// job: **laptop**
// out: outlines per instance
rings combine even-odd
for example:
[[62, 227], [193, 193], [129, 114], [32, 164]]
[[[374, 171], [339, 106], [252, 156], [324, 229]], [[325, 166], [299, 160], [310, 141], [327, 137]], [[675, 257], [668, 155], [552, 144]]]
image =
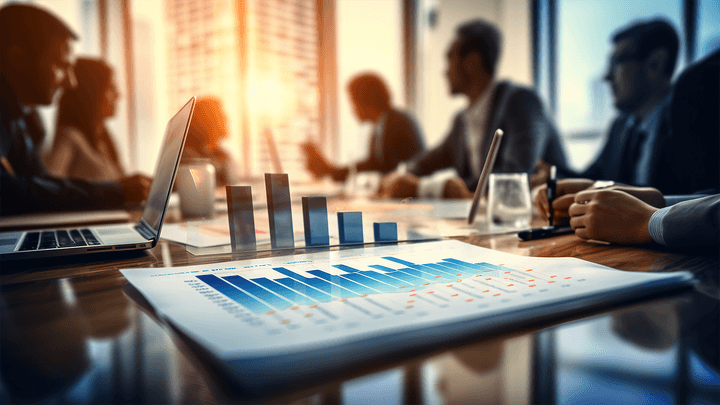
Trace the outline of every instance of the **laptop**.
[[158, 242], [164, 218], [195, 104], [196, 97], [192, 97], [168, 123], [153, 179], [140, 222], [134, 223], [55, 229], [46, 229], [0, 233], [0, 260], [32, 259], [105, 252], [110, 252], [148, 249], [154, 247]]

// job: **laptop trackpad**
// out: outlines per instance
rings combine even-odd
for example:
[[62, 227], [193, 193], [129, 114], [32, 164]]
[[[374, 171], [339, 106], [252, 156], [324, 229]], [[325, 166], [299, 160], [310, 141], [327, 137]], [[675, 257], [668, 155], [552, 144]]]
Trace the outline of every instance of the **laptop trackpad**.
[[92, 229], [98, 236], [100, 241], [104, 244], [114, 244], [137, 243], [147, 242], [148, 241], [134, 229], [135, 224], [121, 224], [119, 225], [111, 226], [93, 227]]
[[5, 233], [0, 233], [0, 254], [4, 253], [8, 253], [13, 251], [15, 246], [17, 243], [18, 239], [22, 234], [22, 232], [7, 232]]

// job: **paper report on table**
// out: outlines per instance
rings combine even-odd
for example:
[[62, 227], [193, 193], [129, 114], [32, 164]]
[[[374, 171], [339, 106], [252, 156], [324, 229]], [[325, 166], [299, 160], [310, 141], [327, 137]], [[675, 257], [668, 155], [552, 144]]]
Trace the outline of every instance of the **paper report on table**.
[[[640, 296], [689, 285], [693, 279], [689, 273], [637, 273], [620, 271], [574, 258], [541, 258], [520, 256], [491, 250], [456, 241], [441, 241], [413, 244], [370, 247], [174, 268], [125, 269], [120, 271], [162, 315], [221, 360], [263, 359], [266, 365], [289, 354], [314, 356], [318, 363], [333, 361], [328, 353], [350, 353], [357, 357], [365, 348], [369, 356], [386, 354], [394, 350], [431, 345], [496, 328], [577, 311], [587, 307], [619, 302]], [[256, 362], [248, 362], [248, 374], [257, 379], [263, 373], [251, 367], [262, 367]], [[267, 378], [281, 378], [282, 373], [275, 369]], [[313, 372], [323, 368], [321, 364], [313, 363]]]

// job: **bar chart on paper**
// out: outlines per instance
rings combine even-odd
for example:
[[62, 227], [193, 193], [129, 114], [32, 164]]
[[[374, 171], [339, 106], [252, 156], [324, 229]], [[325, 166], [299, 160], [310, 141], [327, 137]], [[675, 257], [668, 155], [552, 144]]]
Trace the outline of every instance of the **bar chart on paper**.
[[[443, 241], [403, 245], [379, 246], [178, 268], [121, 270], [122, 274], [170, 321], [221, 359], [243, 362], [247, 378], [266, 378], [271, 382], [283, 377], [275, 368], [289, 361], [310, 361], [316, 373], [333, 361], [331, 354], [378, 356], [396, 350], [435, 344], [493, 328], [576, 311], [595, 305], [603, 305], [688, 285], [692, 278], [688, 273], [652, 274], [623, 272], [573, 258], [530, 258], [494, 251], [455, 241]], [[262, 368], [261, 363], [272, 368], [274, 373]]]

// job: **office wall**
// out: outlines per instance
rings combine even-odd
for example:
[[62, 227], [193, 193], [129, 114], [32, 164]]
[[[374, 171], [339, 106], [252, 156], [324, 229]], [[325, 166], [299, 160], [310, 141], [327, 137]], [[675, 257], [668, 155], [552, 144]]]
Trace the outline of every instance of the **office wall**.
[[[466, 101], [462, 96], [450, 97], [445, 74], [446, 68], [446, 51], [454, 39], [456, 26], [464, 22], [479, 17], [494, 23], [500, 28], [503, 35], [503, 48], [497, 74], [497, 79], [509, 79], [517, 83], [532, 86], [532, 50], [531, 13], [530, 0], [494, 0], [478, 1], [456, 0], [424, 0], [419, 2], [418, 23], [418, 107], [416, 115], [424, 130], [427, 144], [433, 146], [439, 143], [448, 132], [453, 116], [461, 109], [466, 107]], [[428, 17], [432, 7], [437, 10], [437, 25], [430, 27]]]

